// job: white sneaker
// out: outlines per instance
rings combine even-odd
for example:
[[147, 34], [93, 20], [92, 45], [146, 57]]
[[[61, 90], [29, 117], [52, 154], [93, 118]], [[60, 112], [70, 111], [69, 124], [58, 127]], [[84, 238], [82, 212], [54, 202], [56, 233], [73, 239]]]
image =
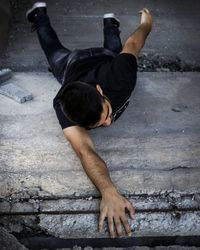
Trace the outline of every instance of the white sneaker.
[[117, 18], [116, 18], [114, 13], [105, 13], [103, 19], [104, 17], [104, 26], [108, 26], [113, 25], [119, 28], [120, 24], [120, 20]]
[[34, 22], [34, 18], [38, 13], [42, 13], [46, 14], [47, 12], [47, 6], [46, 2], [37, 2], [33, 4], [32, 8], [27, 11], [26, 14], [26, 18], [27, 18], [29, 22]]

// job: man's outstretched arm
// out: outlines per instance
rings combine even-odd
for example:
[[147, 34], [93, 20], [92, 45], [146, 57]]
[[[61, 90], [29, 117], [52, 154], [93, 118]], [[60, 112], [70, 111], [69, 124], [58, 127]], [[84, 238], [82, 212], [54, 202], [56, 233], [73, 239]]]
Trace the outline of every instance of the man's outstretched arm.
[[129, 53], [134, 55], [134, 56], [138, 57], [139, 54], [145, 43], [147, 37], [150, 32], [151, 32], [153, 23], [151, 15], [148, 9], [144, 8], [139, 12], [141, 15], [141, 20], [140, 24], [133, 34], [127, 39], [123, 47], [123, 49], [121, 53]]
[[102, 196], [102, 199], [100, 207], [99, 231], [102, 231], [105, 218], [107, 218], [108, 222], [109, 230], [112, 238], [115, 236], [115, 226], [118, 235], [122, 237], [122, 223], [126, 231], [127, 235], [131, 236], [131, 229], [128, 223], [127, 217], [125, 213], [125, 209], [127, 208], [132, 218], [134, 217], [135, 210], [131, 203], [119, 193], [114, 185], [111, 180], [106, 164], [98, 155], [96, 151], [93, 143], [90, 137], [85, 129], [78, 126], [73, 126], [63, 130], [66, 138], [67, 138], [80, 159], [85, 171], [90, 179], [100, 192]]

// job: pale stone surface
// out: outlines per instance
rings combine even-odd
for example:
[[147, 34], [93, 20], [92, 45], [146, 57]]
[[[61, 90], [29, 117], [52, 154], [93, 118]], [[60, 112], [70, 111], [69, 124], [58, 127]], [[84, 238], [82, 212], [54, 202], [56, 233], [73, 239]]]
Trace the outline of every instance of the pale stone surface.
[[[199, 132], [199, 95], [200, 91], [198, 83], [199, 79], [199, 73], [176, 74], [168, 73], [147, 73], [138, 75], [138, 83], [127, 110], [118, 121], [109, 128], [102, 128], [91, 132], [99, 153], [107, 163], [114, 183], [116, 183], [120, 191], [125, 194], [158, 194], [162, 191], [175, 191], [192, 194], [199, 190], [200, 158], [199, 160], [200, 149], [198, 136]], [[11, 196], [29, 196], [33, 193], [49, 196], [73, 196], [77, 197], [89, 195], [97, 195], [98, 193], [85, 174], [77, 157], [63, 135], [52, 106], [52, 100], [60, 86], [50, 74], [40, 73], [17, 73], [13, 78], [17, 85], [26, 87], [35, 96], [34, 100], [20, 105], [0, 95], [0, 115], [1, 123], [0, 127], [1, 143], [1, 172], [0, 197]], [[182, 103], [188, 106], [188, 109], [182, 112], [175, 112], [170, 109], [177, 103]]]
[[30, 93], [26, 90], [19, 87], [15, 85], [11, 82], [10, 81], [5, 84], [6, 85], [0, 86], [0, 94], [10, 98], [19, 103], [23, 103], [27, 101], [32, 100], [33, 98], [32, 94]]
[[[138, 195], [139, 199], [136, 208], [141, 210], [130, 224], [137, 235], [194, 235], [200, 233], [199, 212], [199, 205], [200, 147], [199, 143], [200, 101], [199, 97], [200, 89], [198, 73], [144, 73], [138, 75], [138, 83], [131, 99], [130, 105], [120, 119], [109, 128], [102, 128], [90, 132], [99, 153], [107, 163], [113, 181], [121, 192], [129, 197]], [[97, 233], [98, 212], [99, 200], [99, 194], [86, 175], [77, 157], [63, 135], [52, 106], [52, 100], [60, 86], [49, 73], [15, 73], [12, 80], [19, 86], [27, 88], [34, 96], [34, 100], [20, 105], [0, 95], [0, 132], [1, 142], [0, 197], [6, 199], [1, 203], [2, 213], [19, 213], [19, 215], [11, 217], [7, 216], [1, 217], [1, 222], [9, 231], [22, 232], [25, 224], [28, 231], [41, 230], [58, 237], [109, 237], [107, 230], [102, 236]], [[188, 106], [179, 112], [175, 112], [171, 109], [179, 107]], [[146, 213], [145, 209], [153, 208], [153, 213]], [[149, 198], [148, 202], [142, 201], [142, 197]], [[190, 211], [181, 212], [185, 207]], [[73, 214], [73, 210], [77, 211], [81, 214]], [[70, 199], [74, 199], [73, 204], [70, 205]], [[180, 213], [176, 211], [177, 207], [181, 210]], [[157, 196], [158, 200], [150, 199]], [[59, 215], [64, 210], [66, 214]], [[163, 208], [166, 212], [160, 213]], [[33, 217], [32, 213], [36, 213]]]
[[[133, 234], [133, 236], [164, 236], [181, 235], [181, 236], [188, 235], [199, 235], [200, 231], [200, 212], [183, 212], [161, 213], [155, 212], [153, 213], [137, 213], [134, 220], [129, 220]], [[104, 232], [100, 233], [98, 231], [98, 227], [97, 223], [98, 219], [98, 214], [70, 214], [68, 215], [40, 215], [40, 225], [42, 229], [46, 231], [51, 235], [62, 238], [84, 238], [87, 234], [87, 238], [96, 238], [109, 237], [108, 229], [106, 223], [104, 226]]]

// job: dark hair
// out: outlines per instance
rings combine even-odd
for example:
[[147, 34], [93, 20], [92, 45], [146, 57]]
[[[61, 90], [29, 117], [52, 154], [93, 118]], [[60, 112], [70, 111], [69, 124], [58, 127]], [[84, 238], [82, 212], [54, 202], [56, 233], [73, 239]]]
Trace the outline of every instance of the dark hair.
[[60, 99], [61, 107], [64, 113], [70, 120], [83, 127], [88, 127], [94, 125], [100, 120], [101, 114], [103, 110], [102, 104], [104, 100], [102, 96], [96, 89], [96, 88], [86, 83], [78, 81], [74, 82], [72, 82], [67, 84], [64, 88], [60, 95]]

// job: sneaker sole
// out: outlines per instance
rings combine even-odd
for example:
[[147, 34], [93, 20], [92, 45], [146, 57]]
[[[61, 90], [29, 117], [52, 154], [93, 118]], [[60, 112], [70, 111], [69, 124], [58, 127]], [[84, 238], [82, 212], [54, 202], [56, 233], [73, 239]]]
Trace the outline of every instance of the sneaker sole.
[[28, 18], [28, 15], [37, 8], [42, 8], [42, 7], [46, 8], [47, 6], [48, 5], [44, 2], [36, 2], [32, 7], [32, 8], [27, 11], [26, 14], [26, 18]]
[[103, 17], [104, 19], [109, 18], [113, 18], [118, 22], [120, 23], [120, 20], [117, 18], [116, 17], [114, 13], [106, 13], [106, 15], [105, 13]]

